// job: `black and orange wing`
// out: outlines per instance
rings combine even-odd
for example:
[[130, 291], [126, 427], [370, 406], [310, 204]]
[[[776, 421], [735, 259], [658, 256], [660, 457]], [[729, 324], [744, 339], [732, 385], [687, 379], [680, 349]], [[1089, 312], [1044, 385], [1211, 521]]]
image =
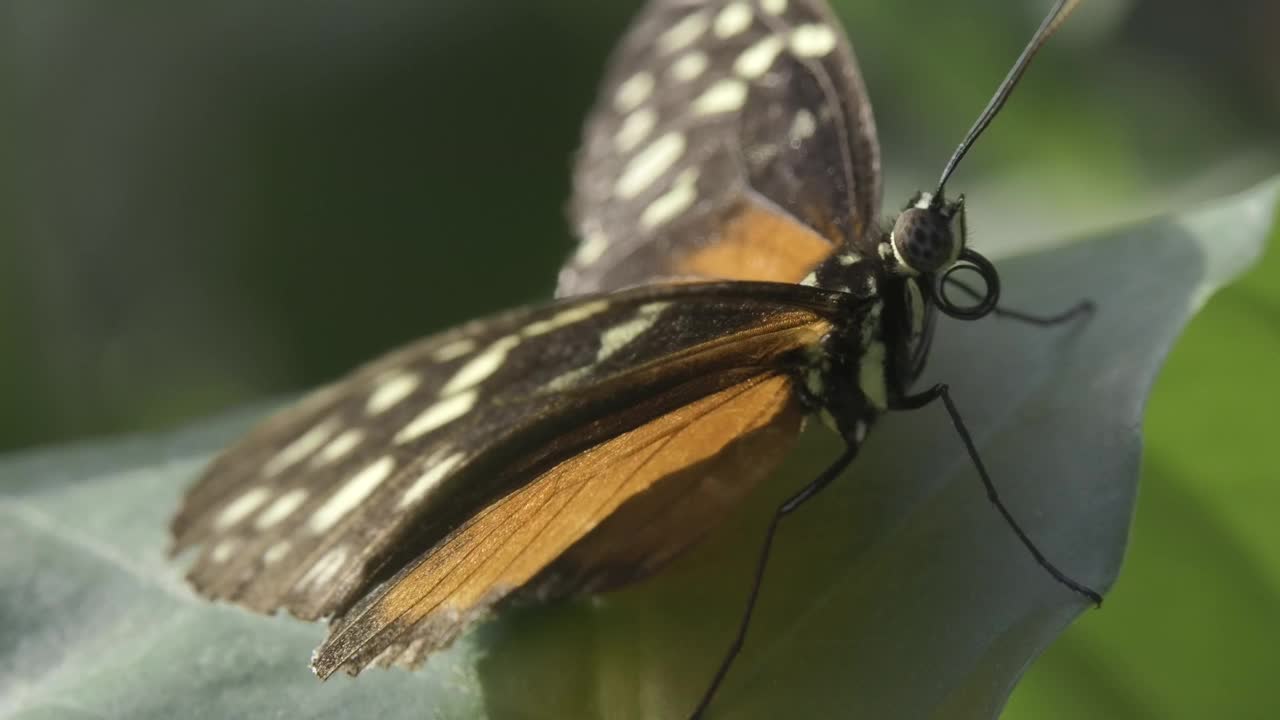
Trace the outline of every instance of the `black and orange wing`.
[[575, 170], [571, 214], [581, 243], [560, 274], [558, 293], [562, 296], [672, 279], [703, 278], [799, 282], [841, 242], [871, 253], [868, 234], [874, 227], [880, 203], [879, 152], [870, 105], [852, 51], [837, 21], [823, 0], [654, 0], [642, 11], [615, 52], [588, 122]]
[[[517, 589], [544, 599], [579, 590], [598, 590], [648, 574], [688, 545], [690, 527], [706, 532], [719, 519], [706, 510], [726, 512], [777, 464], [798, 429], [802, 413], [787, 376], [774, 373], [750, 373], [712, 393], [652, 417], [640, 425], [534, 473], [516, 489], [486, 505], [346, 613], [313, 658], [313, 668], [322, 678], [343, 667], [353, 673], [373, 662], [411, 665], [450, 641], [498, 602]], [[680, 512], [682, 496], [705, 494], [707, 483], [718, 483], [719, 504], [689, 503], [695, 517]], [[706, 472], [708, 465], [724, 465], [729, 457], [740, 474], [717, 477]], [[622, 518], [632, 535], [623, 536], [611, 525]], [[672, 528], [678, 531], [679, 544], [662, 538]], [[603, 533], [616, 542], [603, 542], [596, 533]], [[652, 552], [665, 545], [669, 553]]]
[[[475, 322], [392, 353], [271, 418], [214, 461], [186, 497], [172, 524], [175, 550], [199, 548], [189, 579], [200, 593], [268, 612], [283, 608], [302, 618], [332, 617], [335, 629], [315, 658], [316, 671], [357, 670], [375, 659], [413, 663], [447, 643], [495, 602], [536, 579], [540, 592], [556, 594], [642, 575], [697, 537], [693, 532], [663, 551], [660, 542], [639, 556], [588, 541], [595, 530], [608, 531], [620, 507], [629, 521], [659, 514], [682, 493], [697, 493], [707, 527], [765, 474], [785, 449], [801, 417], [792, 380], [837, 317], [856, 316], [861, 307], [849, 296], [802, 286], [765, 283], [659, 285], [602, 296], [576, 297]], [[699, 475], [699, 470], [718, 464], [746, 472]], [[541, 576], [561, 558], [562, 572]]]

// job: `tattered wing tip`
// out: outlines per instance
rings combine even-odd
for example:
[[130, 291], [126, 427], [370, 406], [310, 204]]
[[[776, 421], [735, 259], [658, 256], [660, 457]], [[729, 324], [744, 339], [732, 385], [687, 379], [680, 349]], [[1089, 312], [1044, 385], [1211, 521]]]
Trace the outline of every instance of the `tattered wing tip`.
[[327, 680], [335, 671], [336, 667], [331, 658], [328, 657], [323, 653], [324, 645], [313, 650], [309, 666], [313, 674], [322, 682]]
[[348, 615], [349, 621], [335, 620], [329, 637], [313, 651], [310, 666], [313, 673], [323, 681], [340, 670], [354, 677], [369, 667], [398, 667], [410, 670], [420, 667], [431, 654], [448, 648], [458, 637], [489, 615], [492, 603], [510, 591], [504, 588], [499, 594], [485, 600], [467, 612], [447, 611], [408, 625], [398, 623], [384, 624], [357, 609]]
[[310, 664], [311, 672], [323, 683], [340, 670], [352, 677], [358, 676], [366, 666], [353, 659], [344, 659], [333, 653], [326, 653], [323, 645], [313, 652]]
[[369, 664], [360, 660], [357, 649], [350, 648], [350, 643], [343, 640], [344, 634], [340, 631], [331, 633], [320, 646], [313, 651], [310, 666], [313, 673], [323, 682], [328, 679], [341, 669], [354, 678]]
[[168, 545], [166, 551], [169, 558], [173, 558], [194, 544], [191, 540], [189, 531], [191, 524], [191, 518], [184, 501], [183, 505], [172, 517], [168, 525]]
[[174, 560], [181, 554], [191, 546], [181, 540], [176, 536], [171, 536], [168, 540], [165, 550], [165, 555], [168, 560]]
[[199, 547], [201, 542], [199, 533], [194, 532], [195, 526], [194, 519], [188, 513], [180, 512], [174, 516], [169, 525], [166, 552], [168, 558], [172, 560]]

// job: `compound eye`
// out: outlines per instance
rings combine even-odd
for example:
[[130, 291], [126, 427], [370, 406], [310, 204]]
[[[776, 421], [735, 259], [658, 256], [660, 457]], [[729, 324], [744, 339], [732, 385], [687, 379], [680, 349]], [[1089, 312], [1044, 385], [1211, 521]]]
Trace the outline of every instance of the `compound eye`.
[[956, 250], [954, 238], [948, 220], [935, 210], [916, 208], [909, 208], [901, 213], [895, 223], [892, 240], [895, 252], [901, 262], [917, 273], [931, 273], [955, 262]]

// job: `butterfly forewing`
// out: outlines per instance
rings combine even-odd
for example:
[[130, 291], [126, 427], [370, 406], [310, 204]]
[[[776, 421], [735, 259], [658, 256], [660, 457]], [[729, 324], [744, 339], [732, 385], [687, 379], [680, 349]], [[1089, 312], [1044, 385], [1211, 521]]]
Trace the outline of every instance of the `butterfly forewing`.
[[[773, 467], [798, 429], [801, 412], [786, 375], [758, 373], [654, 418], [637, 427], [558, 463], [475, 514], [351, 610], [316, 654], [313, 666], [322, 677], [342, 667], [354, 673], [374, 661], [412, 665], [456, 636], [475, 617], [512, 589], [524, 587], [543, 598], [582, 588], [600, 589], [612, 578], [636, 579], [684, 548], [671, 540], [701, 537], [682, 528], [674, 538], [664, 535], [673, 520], [692, 521], [704, 531], [715, 522], [715, 512], [731, 506]], [[619, 542], [621, 527], [611, 528], [612, 542], [588, 538], [592, 531], [617, 518], [628, 518], [626, 542]], [[745, 476], [716, 477], [707, 474], [711, 464], [747, 471]], [[615, 551], [607, 556], [571, 552], [572, 547], [592, 551], [607, 547]], [[674, 499], [696, 514], [669, 512]]]
[[[513, 532], [544, 516], [538, 507], [506, 499], [548, 487], [582, 487], [602, 464], [569, 471], [564, 462], [609, 444], [663, 416], [693, 423], [697, 403], [741, 391], [744, 399], [761, 398], [756, 386], [788, 387], [806, 349], [820, 342], [835, 314], [849, 312], [847, 297], [803, 286], [738, 283], [656, 286], [604, 296], [586, 296], [501, 315], [420, 342], [373, 363], [268, 421], [217, 459], [189, 494], [173, 525], [176, 548], [201, 547], [190, 577], [198, 591], [267, 612], [282, 607], [303, 618], [339, 616], [383, 580], [389, 593], [411, 576], [401, 569], [427, 566], [434, 577], [450, 577], [449, 565], [438, 561], [460, 530], [485, 517], [504, 517], [503, 532]], [[595, 527], [609, 513], [575, 506], [568, 524], [517, 575], [494, 573], [490, 585], [465, 584], [474, 607], [449, 594], [449, 618], [479, 612], [522, 584]], [[633, 490], [613, 498], [619, 504], [648, 485], [708, 458], [679, 453], [648, 461]], [[379, 654], [404, 632], [417, 639], [416, 621], [389, 623], [361, 641], [362, 655]], [[575, 569], [582, 582], [619, 572], [614, 567]], [[444, 616], [425, 611], [419, 619], [432, 627]], [[573, 583], [546, 583], [560, 593], [576, 589]], [[792, 397], [780, 390], [756, 405]], [[424, 641], [417, 646], [424, 652], [437, 646]], [[413, 584], [395, 592], [414, 594]]]
[[854, 58], [838, 22], [820, 0], [658, 0], [646, 6], [614, 54], [596, 105], [586, 123], [583, 147], [575, 169], [572, 215], [582, 242], [560, 275], [560, 295], [611, 289], [663, 279], [694, 277], [799, 281], [841, 241], [860, 246], [879, 209], [878, 147], [869, 103]]

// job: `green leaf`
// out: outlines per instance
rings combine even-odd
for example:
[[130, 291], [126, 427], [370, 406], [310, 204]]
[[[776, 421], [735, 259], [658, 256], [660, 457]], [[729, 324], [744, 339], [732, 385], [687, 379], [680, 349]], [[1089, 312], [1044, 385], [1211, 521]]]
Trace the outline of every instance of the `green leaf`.
[[1274, 717], [1280, 709], [1275, 690], [1276, 638], [1280, 633], [1280, 527], [1274, 520], [1280, 500], [1274, 449], [1280, 411], [1274, 363], [1280, 352], [1280, 233], [1276, 226], [1267, 256], [1236, 283], [1214, 297], [1181, 338], [1153, 390], [1148, 408], [1141, 494], [1124, 576], [1101, 613], [1091, 613], [1062, 637], [1020, 684], [1004, 717], [1049, 720], [1088, 717], [1158, 718], [1162, 720], [1190, 720], [1208, 717]]
[[[820, 431], [807, 433], [788, 468], [712, 539], [654, 581], [605, 597], [510, 611], [431, 660], [421, 672], [379, 671], [319, 684], [306, 667], [325, 630], [285, 617], [263, 617], [197, 599], [181, 582], [182, 564], [164, 558], [166, 519], [208, 455], [246, 428], [254, 412], [166, 435], [26, 454], [0, 465], [0, 717], [423, 717], [454, 718], [681, 717], [709, 679], [739, 617], [761, 530], [774, 504], [835, 456], [836, 444]], [[712, 713], [723, 717], [995, 717], [1020, 674], [1088, 604], [1059, 585], [1034, 563], [990, 505], [941, 407], [886, 417], [849, 473], [783, 525], [751, 635]], [[1201, 303], [1259, 256], [1280, 192], [1278, 181], [1215, 205], [1001, 262], [1007, 305], [1034, 312], [1057, 311], [1087, 296], [1100, 307], [1089, 321], [1047, 329], [992, 319], [971, 323], [943, 321], [925, 382], [947, 381], [1007, 504], [1052, 561], [1074, 577], [1104, 591], [1115, 582], [1133, 515], [1141, 447], [1139, 428], [1149, 387], [1174, 338]]]

